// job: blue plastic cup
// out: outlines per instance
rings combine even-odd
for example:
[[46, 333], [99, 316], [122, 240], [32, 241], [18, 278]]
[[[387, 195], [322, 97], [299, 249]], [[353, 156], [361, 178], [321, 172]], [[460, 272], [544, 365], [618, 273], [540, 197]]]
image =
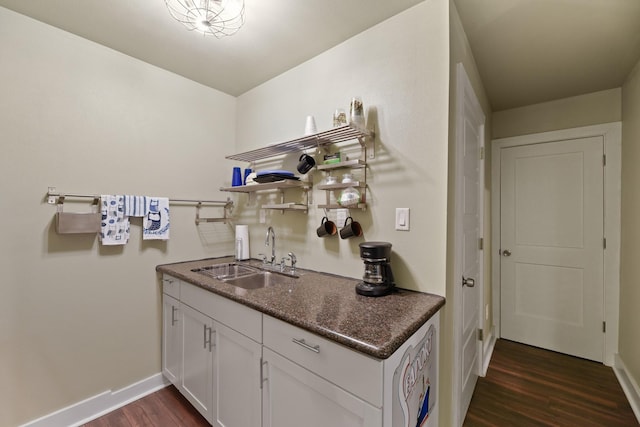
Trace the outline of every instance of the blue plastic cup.
[[234, 167], [233, 169], [232, 182], [232, 186], [242, 186], [243, 184], [241, 168], [239, 167]]
[[250, 175], [252, 173], [252, 169], [248, 168], [247, 167], [244, 171], [243, 184], [246, 185], [246, 180], [249, 174]]

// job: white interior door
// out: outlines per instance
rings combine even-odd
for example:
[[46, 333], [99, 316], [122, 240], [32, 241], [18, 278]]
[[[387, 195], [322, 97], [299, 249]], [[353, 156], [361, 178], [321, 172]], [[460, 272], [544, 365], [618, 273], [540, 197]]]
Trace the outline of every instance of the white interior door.
[[589, 137], [570, 140], [505, 148], [501, 149], [501, 228], [501, 336], [516, 341], [597, 361], [603, 361], [603, 272], [604, 260], [603, 235], [603, 137]]
[[478, 330], [482, 328], [483, 283], [482, 252], [480, 241], [483, 235], [482, 230], [483, 161], [484, 129], [485, 117], [462, 65], [458, 65], [458, 103], [456, 157], [456, 235], [455, 239], [456, 271], [454, 298], [456, 317], [456, 342], [457, 386], [459, 390], [458, 416], [457, 425], [462, 425], [482, 366], [482, 342], [478, 338]]

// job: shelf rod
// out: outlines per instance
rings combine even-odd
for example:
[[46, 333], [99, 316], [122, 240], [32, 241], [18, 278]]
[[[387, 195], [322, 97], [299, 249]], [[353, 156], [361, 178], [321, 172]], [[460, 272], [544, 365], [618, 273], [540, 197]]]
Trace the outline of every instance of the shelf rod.
[[[61, 193], [58, 193], [54, 188], [50, 187], [47, 193], [47, 202], [50, 204], [56, 204], [58, 197], [62, 197], [69, 198], [67, 197], [78, 198], [88, 198], [93, 199], [100, 198], [100, 195], [90, 194]], [[234, 203], [229, 198], [225, 201], [219, 200], [188, 199], [179, 199], [169, 198], [169, 203], [182, 203], [205, 204], [215, 204], [226, 205]]]

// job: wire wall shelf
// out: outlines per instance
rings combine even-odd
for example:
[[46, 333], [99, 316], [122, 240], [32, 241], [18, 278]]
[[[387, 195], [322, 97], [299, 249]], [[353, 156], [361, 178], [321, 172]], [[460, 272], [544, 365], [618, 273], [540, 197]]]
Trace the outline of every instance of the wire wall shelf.
[[237, 154], [226, 156], [227, 159], [250, 162], [269, 158], [294, 152], [298, 152], [313, 148], [322, 148], [333, 144], [358, 139], [364, 146], [366, 138], [374, 138], [374, 132], [369, 130], [359, 128], [352, 125], [344, 125], [329, 130], [295, 139], [285, 142], [274, 144], [261, 148]]

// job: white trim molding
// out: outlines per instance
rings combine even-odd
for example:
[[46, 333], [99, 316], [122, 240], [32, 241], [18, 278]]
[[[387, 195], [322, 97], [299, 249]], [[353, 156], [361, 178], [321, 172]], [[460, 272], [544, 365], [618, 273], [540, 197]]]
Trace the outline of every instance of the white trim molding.
[[171, 384], [163, 378], [161, 372], [152, 376], [114, 392], [109, 390], [74, 404], [50, 414], [22, 425], [21, 427], [72, 427], [79, 426], [152, 393]]
[[[461, 283], [455, 280], [463, 276], [462, 254], [464, 246], [463, 237], [464, 181], [463, 183], [465, 118], [473, 119], [479, 126], [480, 139], [477, 160], [480, 185], [476, 188], [478, 204], [480, 237], [485, 237], [484, 224], [484, 202], [483, 191], [485, 183], [485, 174], [484, 159], [480, 155], [481, 150], [485, 149], [485, 135], [486, 117], [462, 63], [457, 63], [456, 70], [455, 154], [454, 211], [453, 251], [454, 255], [453, 268], [455, 283], [453, 287], [453, 332], [454, 348], [453, 363], [452, 408], [452, 421], [454, 426], [462, 426], [467, 411], [469, 402], [463, 402], [462, 371], [463, 312], [462, 289]], [[484, 324], [484, 257], [487, 256], [483, 250], [478, 250], [479, 263], [478, 272], [475, 282], [475, 287], [478, 294], [478, 327], [482, 328]], [[477, 356], [474, 374], [480, 376], [485, 363], [484, 356], [483, 341], [477, 340]]]
[[500, 258], [497, 251], [500, 247], [500, 190], [501, 152], [502, 148], [598, 136], [603, 138], [606, 161], [604, 176], [604, 230], [606, 241], [606, 249], [604, 253], [604, 308], [606, 327], [603, 352], [603, 363], [608, 366], [614, 366], [614, 356], [618, 350], [619, 320], [620, 256], [621, 210], [621, 149], [622, 127], [621, 121], [603, 124], [548, 132], [492, 140], [492, 169], [491, 194], [492, 246], [494, 251], [491, 255], [492, 275], [492, 295], [493, 315], [497, 338], [501, 336], [500, 301], [501, 288], [500, 279]]
[[495, 332], [495, 327], [492, 326], [489, 336], [486, 336], [483, 342], [483, 365], [481, 368], [480, 376], [485, 377], [487, 373], [488, 369], [495, 346], [497, 339]]
[[614, 371], [636, 417], [640, 424], [640, 387], [633, 377], [628, 371], [625, 364], [619, 354], [615, 354], [615, 358]]

